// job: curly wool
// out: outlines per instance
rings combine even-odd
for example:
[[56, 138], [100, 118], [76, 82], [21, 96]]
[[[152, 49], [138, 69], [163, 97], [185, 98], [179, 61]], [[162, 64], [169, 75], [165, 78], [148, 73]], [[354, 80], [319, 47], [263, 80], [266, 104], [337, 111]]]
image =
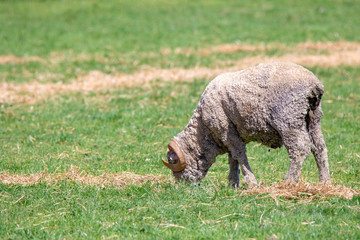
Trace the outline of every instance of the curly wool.
[[174, 177], [194, 182], [198, 182], [204, 177], [218, 155], [228, 153], [230, 170], [229, 177], [229, 184], [237, 187], [239, 183], [239, 163], [245, 181], [249, 186], [257, 185], [256, 179], [251, 169], [246, 156], [246, 144], [250, 142], [255, 141], [272, 148], [278, 148], [285, 144], [290, 158], [290, 167], [285, 179], [289, 180], [298, 181], [303, 161], [308, 155], [312, 151], [316, 159], [320, 175], [320, 181], [330, 182], [326, 146], [321, 132], [320, 119], [322, 114], [320, 101], [323, 93], [323, 85], [313, 73], [298, 65], [291, 63], [269, 63], [252, 67], [236, 72], [222, 74], [211, 81], [203, 93], [199, 103], [185, 129], [173, 138], [180, 147], [186, 159], [186, 168], [180, 172], [174, 172]]

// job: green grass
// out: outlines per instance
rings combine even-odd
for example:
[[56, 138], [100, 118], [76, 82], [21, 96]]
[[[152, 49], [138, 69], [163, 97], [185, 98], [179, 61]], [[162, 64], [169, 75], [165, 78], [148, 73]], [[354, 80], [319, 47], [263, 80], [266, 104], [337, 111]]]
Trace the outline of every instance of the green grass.
[[[166, 1], [162, 0], [110, 1], [97, 1], [93, 0], [83, 1], [0, 1], [0, 23], [2, 27], [0, 34], [0, 53], [5, 54], [9, 53], [17, 55], [48, 55], [51, 51], [59, 52], [68, 51], [105, 54], [116, 52], [143, 51], [156, 51], [162, 47], [194, 47], [233, 42], [237, 41], [254, 43], [265, 42], [276, 42], [293, 43], [306, 41], [343, 40], [359, 41], [360, 20], [357, 16], [360, 9], [359, 2], [346, 0], [320, 1], [305, 0], [300, 2], [278, 0], [270, 1], [238, 1], [232, 0], [225, 3], [221, 1]], [[323, 8], [323, 13], [318, 9]]]
[[[336, 198], [308, 203], [279, 199], [279, 206], [272, 198], [264, 196], [240, 196], [241, 190], [229, 189], [226, 182], [228, 168], [225, 156], [220, 156], [200, 186], [160, 184], [148, 184], [141, 187], [129, 186], [120, 188], [110, 187], [105, 189], [64, 182], [54, 186], [39, 185], [27, 187], [1, 185], [1, 236], [12, 238], [66, 238], [71, 237], [82, 238], [86, 235], [96, 238], [117, 235], [122, 238], [179, 238], [181, 233], [190, 238], [264, 238], [274, 235], [284, 238], [359, 238], [359, 196], [350, 201]], [[31, 106], [3, 105], [1, 117], [1, 137], [2, 143], [0, 169], [6, 169], [13, 173], [36, 173], [45, 170], [50, 173], [55, 171], [62, 172], [74, 165], [94, 175], [127, 171], [139, 174], [171, 174], [159, 161], [165, 155], [166, 145], [170, 138], [183, 128], [191, 114], [207, 81], [198, 80], [191, 83], [155, 83], [152, 89], [136, 88], [123, 89], [116, 92], [105, 92], [86, 96], [79, 94], [64, 96], [52, 101], [42, 102]], [[323, 82], [327, 90], [323, 102], [323, 130], [329, 151], [330, 164], [333, 183], [359, 188], [359, 164], [358, 155], [360, 148], [358, 133], [359, 99], [358, 95], [360, 70], [351, 68], [332, 69], [313, 68]], [[288, 158], [285, 149], [269, 151], [265, 148], [252, 143], [248, 147], [248, 156], [252, 157], [250, 163], [259, 181], [268, 185], [283, 179], [288, 166]], [[318, 174], [314, 160], [312, 156], [305, 162], [302, 176], [304, 181], [316, 182]], [[166, 224], [180, 225], [185, 228], [171, 227]], [[172, 89], [177, 89], [178, 94], [171, 96]], [[258, 220], [263, 213], [262, 222]], [[234, 213], [234, 216], [222, 217]]]
[[124, 239], [152, 239], [156, 238], [169, 239], [233, 239], [252, 238], [265, 239], [274, 235], [282, 239], [292, 239], [296, 238], [309, 239], [359, 239], [359, 202], [360, 198], [356, 197], [351, 200], [333, 199], [320, 202], [298, 202], [279, 199], [277, 204], [271, 197], [258, 197], [240, 196], [240, 191], [229, 188], [223, 184], [194, 186], [172, 185], [165, 184], [159, 185], [148, 185], [128, 187], [123, 189], [90, 187], [65, 182], [61, 185], [53, 186], [40, 185], [28, 187], [15, 186], [6, 188], [6, 192], [2, 197], [2, 221], [0, 227], [3, 238], [83, 238], [88, 237], [96, 239], [110, 237], [115, 237]]
[[[305, 41], [359, 41], [360, 31], [358, 14], [360, 6], [359, 1], [303, 1], [296, 3], [289, 1], [212, 1], [0, 1], [0, 55], [39, 56], [46, 61], [15, 64], [0, 64], [0, 80], [19, 84], [35, 80], [41, 82], [70, 82], [74, 78], [93, 70], [99, 70], [106, 73], [130, 73], [148, 66], [162, 68], [205, 66], [211, 68], [257, 53], [212, 54], [208, 56], [171, 54], [164, 56], [157, 51], [162, 48], [188, 47], [198, 49], [211, 45], [240, 42], [245, 43], [282, 43], [290, 45]], [[44, 182], [31, 186], [7, 185], [0, 183], [0, 239], [72, 239], [87, 238], [95, 239], [112, 237], [123, 239], [244, 239], [248, 238], [265, 239], [275, 235], [281, 239], [360, 239], [360, 196], [347, 200], [335, 197], [326, 199], [318, 198], [308, 202], [306, 196], [301, 200], [274, 199], [267, 195], [253, 196], [241, 195], [244, 184], [238, 189], [227, 188], [228, 165], [226, 155], [219, 157], [200, 186], [164, 183], [149, 183], [139, 186], [108, 187], [104, 188], [66, 181], [48, 185]], [[159, 160], [166, 155], [166, 145], [171, 138], [185, 127], [209, 79], [196, 79], [192, 82], [166, 82], [155, 80], [147, 87], [121, 88], [87, 94], [69, 93], [33, 104], [0, 103], [0, 170], [18, 174], [66, 172], [73, 165], [90, 174], [119, 173], [124, 171], [140, 174], [171, 175]], [[329, 152], [330, 171], [333, 183], [359, 189], [360, 170], [360, 68], [339, 66], [335, 68], [316, 67], [310, 68], [326, 86], [322, 105], [323, 111], [322, 128]], [[284, 179], [289, 163], [285, 148], [273, 151], [252, 142], [247, 149], [253, 171], [262, 184], [270, 185]], [[312, 155], [304, 164], [302, 175], [303, 181], [316, 183], [319, 175]], [[267, 55], [282, 54], [281, 50], [271, 50]], [[38, 78], [47, 73], [56, 74], [51, 78]], [[76, 60], [80, 54], [87, 56], [87, 60]], [[57, 62], [53, 52], [63, 59]]]
[[[107, 73], [122, 72], [132, 72], [146, 65], [162, 68], [180, 67], [189, 68], [194, 66], [217, 67], [223, 61], [235, 60], [251, 53], [241, 52], [234, 54], [214, 54], [206, 57], [193, 54], [189, 56], [172, 54], [165, 56], [158, 53], [159, 49], [168, 48], [203, 48], [207, 46], [228, 43], [246, 43], [253, 44], [275, 42], [290, 45], [306, 41], [360, 41], [360, 20], [357, 16], [360, 11], [360, 4], [356, 1], [316, 1], [308, 0], [299, 2], [278, 0], [272, 1], [238, 1], [232, 0], [225, 3], [221, 1], [165, 1], [161, 0], [119, 1], [97, 1], [93, 0], [83, 1], [29, 1], [0, 1], [0, 55], [39, 56], [45, 59], [43, 63], [10, 64], [0, 65], [0, 79], [10, 82], [27, 82], [41, 77], [43, 73], [51, 72], [58, 75], [45, 81], [66, 82], [85, 72], [96, 69]], [[82, 61], [73, 59], [80, 54], [84, 54], [90, 58]], [[54, 55], [63, 57], [62, 61], [51, 61]], [[105, 58], [108, 62], [98, 62], [95, 57]]]

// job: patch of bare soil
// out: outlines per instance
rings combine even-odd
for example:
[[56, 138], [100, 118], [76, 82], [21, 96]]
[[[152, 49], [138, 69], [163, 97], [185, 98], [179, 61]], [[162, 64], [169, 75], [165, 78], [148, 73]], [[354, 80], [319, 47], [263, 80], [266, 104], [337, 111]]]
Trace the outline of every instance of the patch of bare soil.
[[32, 185], [40, 183], [44, 183], [52, 185], [57, 183], [57, 182], [66, 180], [70, 181], [89, 185], [94, 186], [99, 186], [103, 187], [110, 186], [115, 186], [119, 187], [129, 185], [137, 185], [139, 186], [146, 183], [146, 182], [157, 183], [169, 181], [165, 176], [161, 175], [140, 175], [132, 173], [125, 172], [118, 174], [107, 174], [107, 173], [97, 176], [92, 175], [85, 172], [73, 166], [68, 172], [64, 173], [55, 173], [51, 174], [47, 173], [39, 173], [26, 175], [20, 174], [10, 174], [9, 172], [5, 171], [0, 172], [0, 181], [4, 184], [9, 184], [21, 185], [25, 186], [28, 185]]
[[316, 185], [309, 183], [301, 182], [297, 183], [291, 182], [282, 182], [284, 183], [279, 183], [272, 186], [259, 186], [259, 187], [247, 190], [244, 190], [241, 194], [259, 195], [260, 194], [269, 194], [273, 198], [279, 197], [283, 197], [286, 199], [294, 199], [309, 200], [322, 199], [330, 197], [339, 197], [348, 199], [352, 199], [355, 195], [356, 196], [360, 195], [360, 191], [358, 188], [357, 190], [340, 185], [335, 185], [323, 184], [319, 183]]

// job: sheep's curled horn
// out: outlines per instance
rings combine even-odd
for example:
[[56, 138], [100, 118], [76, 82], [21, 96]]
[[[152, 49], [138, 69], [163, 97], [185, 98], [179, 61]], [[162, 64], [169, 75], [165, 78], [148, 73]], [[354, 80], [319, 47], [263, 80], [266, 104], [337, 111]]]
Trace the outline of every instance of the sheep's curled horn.
[[167, 162], [162, 159], [162, 161], [164, 164], [166, 166], [174, 172], [179, 172], [186, 168], [186, 161], [184, 156], [176, 141], [173, 138], [168, 145], [168, 149], [176, 154], [178, 158], [178, 160], [176, 163], [172, 164]]

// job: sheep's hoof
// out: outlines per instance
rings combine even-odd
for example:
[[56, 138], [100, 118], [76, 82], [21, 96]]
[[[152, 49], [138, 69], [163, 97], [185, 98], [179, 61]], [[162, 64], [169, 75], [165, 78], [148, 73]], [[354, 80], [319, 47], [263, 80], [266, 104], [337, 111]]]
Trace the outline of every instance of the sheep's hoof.
[[332, 185], [331, 184], [330, 175], [328, 174], [320, 174], [319, 178], [319, 182], [322, 184]]
[[257, 181], [255, 177], [253, 176], [244, 176], [244, 180], [248, 187], [250, 188], [254, 188], [259, 186]]
[[329, 180], [321, 180], [320, 179], [319, 184], [326, 186], [332, 186], [331, 181]]
[[236, 183], [229, 183], [228, 185], [229, 187], [238, 188], [239, 187], [239, 183], [238, 182]]
[[256, 182], [249, 182], [251, 183], [247, 183], [247, 184], [250, 189], [259, 187], [258, 183]]

